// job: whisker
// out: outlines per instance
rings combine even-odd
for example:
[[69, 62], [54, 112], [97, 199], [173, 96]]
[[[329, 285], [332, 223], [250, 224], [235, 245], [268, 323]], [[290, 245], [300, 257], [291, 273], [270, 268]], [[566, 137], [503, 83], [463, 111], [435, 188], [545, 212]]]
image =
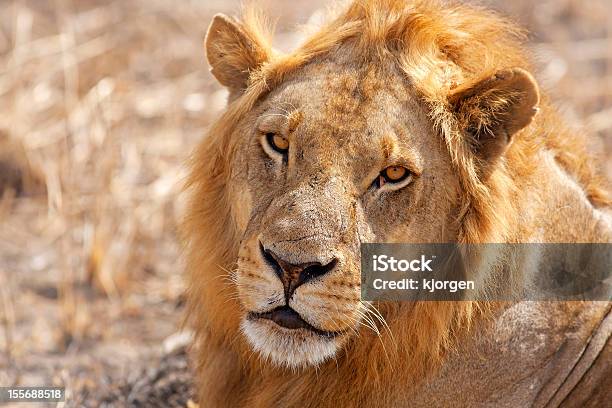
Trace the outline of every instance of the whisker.
[[365, 312], [361, 310], [357, 310], [357, 313], [363, 318], [370, 323], [373, 327], [372, 329], [375, 331], [383, 349], [385, 356], [389, 363], [391, 363], [391, 362], [388, 351], [385, 345], [385, 343], [380, 332], [372, 319], [366, 314], [367, 310], [366, 308], [366, 312]]
[[373, 315], [384, 327], [387, 332], [388, 332], [395, 347], [397, 346], [397, 344], [393, 333], [381, 312], [370, 302], [362, 302], [362, 304], [365, 304], [365, 310]]

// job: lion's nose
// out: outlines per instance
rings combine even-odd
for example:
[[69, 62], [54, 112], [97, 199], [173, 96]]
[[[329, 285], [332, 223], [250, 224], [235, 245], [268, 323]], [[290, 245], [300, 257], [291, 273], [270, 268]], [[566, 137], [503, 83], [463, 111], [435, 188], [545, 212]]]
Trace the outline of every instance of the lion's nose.
[[286, 301], [288, 302], [294, 292], [300, 285], [319, 277], [333, 270], [338, 261], [337, 258], [333, 258], [329, 263], [323, 264], [319, 262], [310, 262], [298, 264], [293, 264], [283, 259], [272, 251], [266, 248], [260, 243], [260, 248], [264, 259], [274, 270], [277, 275], [283, 283]]

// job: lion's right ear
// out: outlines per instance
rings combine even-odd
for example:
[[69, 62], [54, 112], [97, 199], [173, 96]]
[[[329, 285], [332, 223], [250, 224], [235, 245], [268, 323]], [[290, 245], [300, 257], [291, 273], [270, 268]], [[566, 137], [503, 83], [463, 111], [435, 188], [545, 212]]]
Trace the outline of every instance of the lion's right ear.
[[540, 98], [537, 84], [531, 74], [521, 68], [512, 68], [498, 71], [487, 77], [478, 79], [473, 82], [461, 85], [452, 92], [448, 99], [460, 128], [482, 166], [488, 167], [496, 161], [505, 151], [510, 142], [513, 135], [530, 124], [538, 111]]
[[213, 19], [206, 36], [205, 43], [207, 58], [211, 68], [211, 72], [220, 83], [229, 89], [231, 94], [238, 95], [246, 89], [250, 73], [258, 68], [269, 59], [271, 51], [269, 46], [262, 40], [261, 35], [233, 18], [218, 13]]

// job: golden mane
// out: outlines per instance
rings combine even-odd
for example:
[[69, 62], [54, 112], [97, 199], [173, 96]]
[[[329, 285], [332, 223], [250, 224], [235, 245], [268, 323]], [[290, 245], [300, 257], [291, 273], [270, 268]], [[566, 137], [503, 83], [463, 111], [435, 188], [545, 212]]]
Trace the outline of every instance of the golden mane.
[[[243, 355], [247, 370], [256, 370], [256, 359], [248, 359], [251, 351], [241, 347], [234, 337], [238, 335], [238, 310], [228, 311], [232, 288], [222, 278], [235, 264], [240, 238], [231, 210], [233, 204], [228, 193], [231, 186], [231, 164], [237, 141], [232, 136], [235, 125], [264, 96], [290, 75], [314, 59], [333, 52], [340, 43], [350, 45], [357, 59], [367, 64], [382, 58], [395, 60], [429, 109], [432, 120], [448, 148], [462, 186], [459, 241], [469, 243], [513, 241], [514, 237], [507, 235], [507, 226], [518, 223], [519, 215], [513, 205], [518, 199], [521, 189], [520, 180], [530, 173], [533, 165], [528, 158], [539, 149], [552, 149], [561, 166], [582, 186], [591, 203], [598, 206], [610, 205], [580, 138], [560, 125], [547, 101], [543, 102], [534, 123], [515, 135], [503, 161], [486, 178], [479, 175], [467, 141], [461, 134], [448, 101], [448, 95], [461, 84], [487, 76], [500, 69], [518, 67], [530, 70], [530, 63], [522, 45], [524, 33], [512, 23], [491, 12], [476, 7], [457, 4], [449, 6], [433, 1], [377, 0], [357, 0], [311, 36], [295, 51], [281, 56], [272, 50], [268, 27], [260, 14], [250, 9], [242, 20], [246, 33], [263, 45], [260, 68], [250, 73], [248, 88], [228, 106], [227, 110], [211, 128], [206, 139], [193, 155], [187, 189], [190, 193], [189, 211], [183, 225], [189, 280], [187, 316], [194, 322], [198, 340], [205, 338], [208, 344], [227, 344]], [[384, 336], [382, 341], [362, 339], [347, 350], [347, 358], [338, 369], [349, 368], [351, 358], [368, 359], [371, 370], [351, 374], [359, 380], [382, 385], [391, 376], [385, 355], [391, 358], [401, 357], [410, 367], [393, 374], [396, 381], [412, 381], [435, 363], [462, 329], [469, 326], [471, 319], [489, 306], [473, 302], [430, 302], [411, 305], [391, 304], [383, 306], [389, 320], [398, 322], [392, 327], [396, 341]], [[274, 389], [270, 395], [283, 391]], [[224, 316], [214, 320], [210, 316]]]

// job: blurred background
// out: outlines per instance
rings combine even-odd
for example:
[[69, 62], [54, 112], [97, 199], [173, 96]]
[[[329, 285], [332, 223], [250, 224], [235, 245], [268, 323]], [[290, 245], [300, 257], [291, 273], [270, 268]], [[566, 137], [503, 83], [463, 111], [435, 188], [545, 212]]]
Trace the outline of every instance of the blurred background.
[[[214, 13], [238, 14], [240, 7], [238, 1], [218, 0], [183, 1], [157, 0], [0, 0], [0, 385], [65, 385], [69, 396], [82, 389], [99, 387], [190, 341], [188, 331], [180, 331], [183, 286], [176, 226], [181, 207], [180, 186], [186, 157], [224, 106], [226, 94], [209, 75], [203, 52], [203, 37]], [[514, 2], [487, 0], [479, 2], [506, 14], [530, 30], [530, 47], [540, 68], [536, 77], [571, 124], [591, 135], [593, 151], [603, 151], [605, 171], [612, 175], [612, 2], [608, 0], [519, 0]], [[287, 51], [300, 39], [296, 25], [319, 21], [327, 2], [319, 0], [267, 0], [262, 6], [277, 23], [276, 46]]]

